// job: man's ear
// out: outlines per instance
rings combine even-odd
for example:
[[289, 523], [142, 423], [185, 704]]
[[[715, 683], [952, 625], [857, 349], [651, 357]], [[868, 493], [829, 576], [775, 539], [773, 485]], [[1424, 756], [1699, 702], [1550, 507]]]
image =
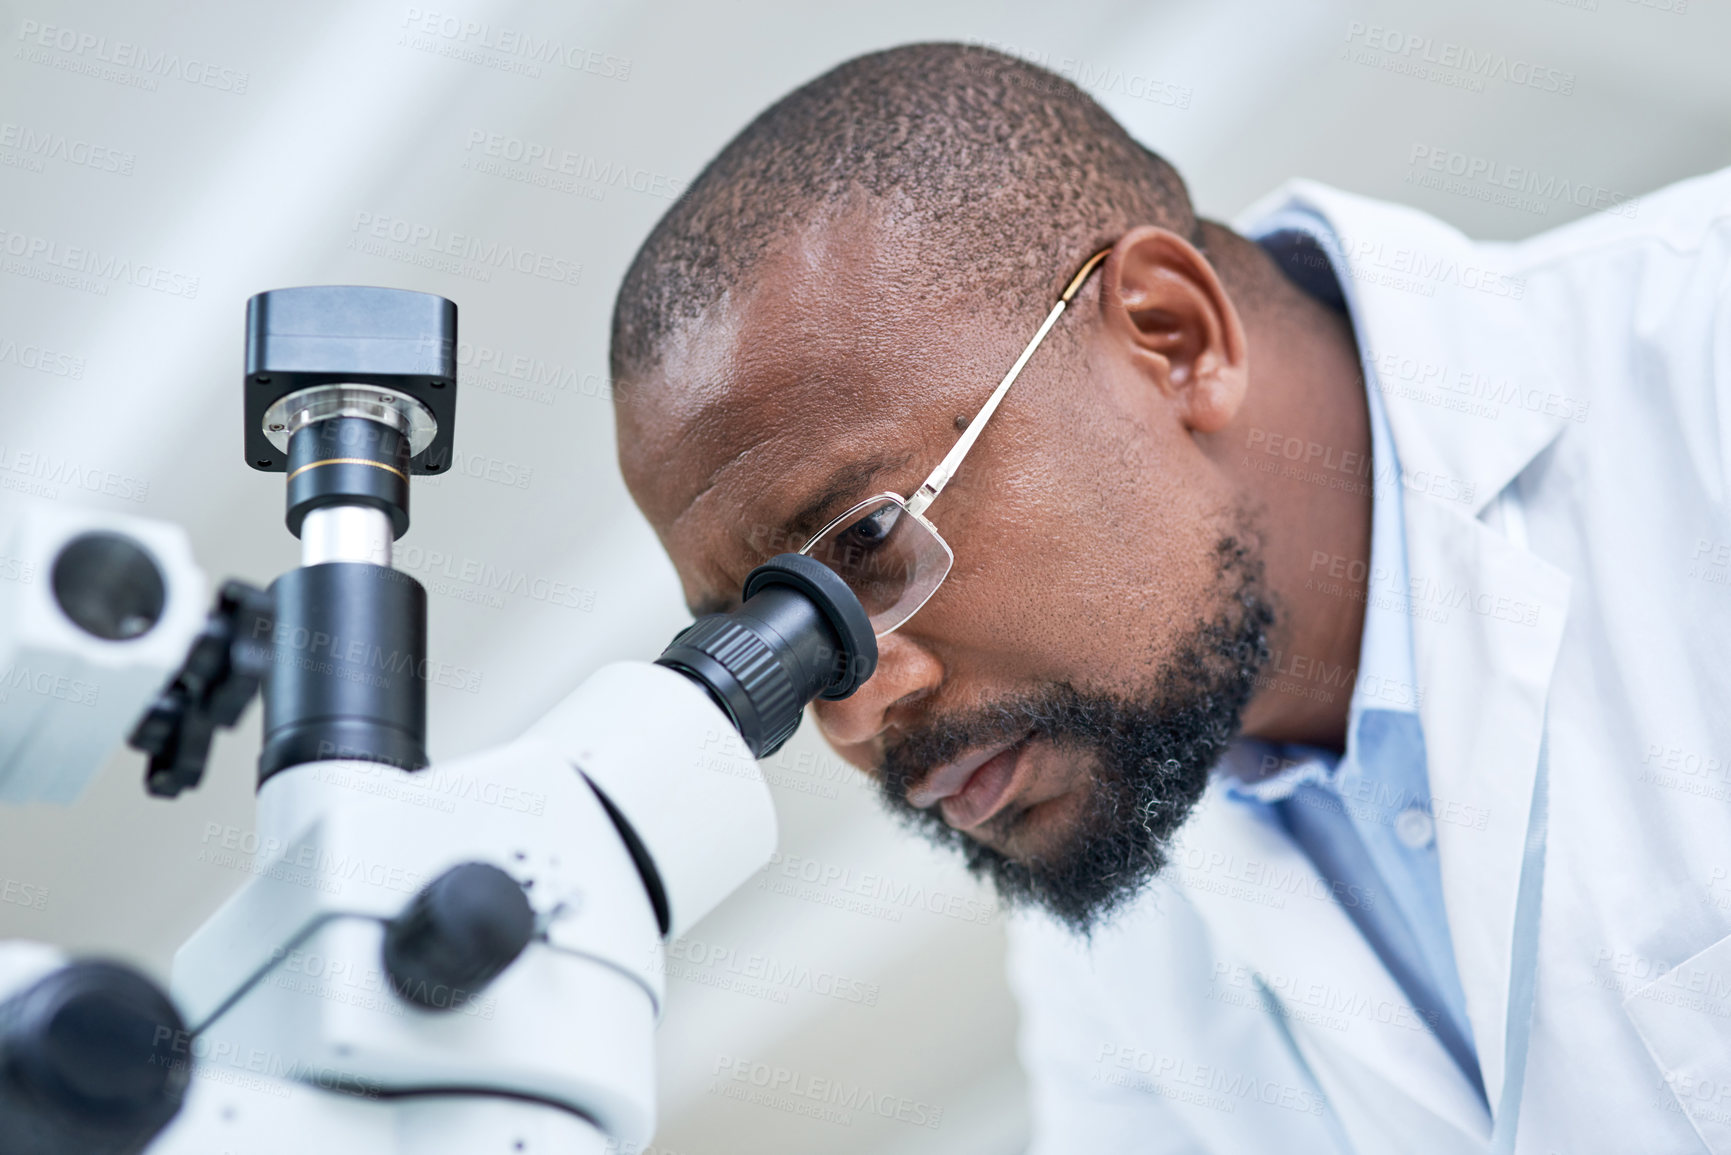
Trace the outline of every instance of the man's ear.
[[1142, 225], [1123, 235], [1105, 263], [1101, 305], [1108, 334], [1121, 341], [1151, 382], [1178, 405], [1186, 427], [1201, 433], [1214, 433], [1228, 424], [1239, 409], [1247, 387], [1248, 351], [1242, 320], [1210, 263], [1197, 249], [1171, 230]]

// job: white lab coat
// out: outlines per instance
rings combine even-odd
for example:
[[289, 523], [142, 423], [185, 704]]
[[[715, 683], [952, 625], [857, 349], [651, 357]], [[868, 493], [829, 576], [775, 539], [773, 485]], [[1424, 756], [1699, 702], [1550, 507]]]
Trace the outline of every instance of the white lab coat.
[[[1516, 900], [1542, 734], [1548, 738], [1549, 809], [1531, 1037], [1515, 1150], [1534, 1154], [1731, 1152], [1731, 513], [1731, 170], [1701, 177], [1520, 243], [1475, 243], [1428, 215], [1298, 180], [1252, 208], [1239, 227], [1295, 204], [1322, 214], [1341, 238], [1360, 351], [1378, 372], [1403, 473], [1416, 668], [1447, 917], [1490, 1104], [1502, 1101]], [[1184, 830], [1172, 866], [1125, 917], [1084, 946], [1038, 916], [1013, 921], [1010, 972], [1024, 1011], [1020, 1050], [1034, 1091], [1035, 1155], [1076, 1152], [1485, 1152], [1494, 1122], [1300, 850], [1280, 831], [1219, 794], [1218, 780]]]

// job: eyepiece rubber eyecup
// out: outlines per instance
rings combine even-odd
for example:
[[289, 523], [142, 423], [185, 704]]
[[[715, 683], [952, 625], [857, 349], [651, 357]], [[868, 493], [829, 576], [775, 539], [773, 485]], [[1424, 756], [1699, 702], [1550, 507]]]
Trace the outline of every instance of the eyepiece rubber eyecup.
[[697, 681], [726, 713], [753, 755], [762, 759], [773, 753], [797, 730], [805, 705], [815, 698], [841, 699], [855, 692], [876, 670], [877, 641], [862, 605], [840, 577], [821, 563], [802, 555], [782, 554], [752, 571], [744, 586], [744, 605], [728, 613], [707, 615], [676, 636], [657, 661]]
[[838, 678], [819, 696], [827, 700], [844, 699], [856, 691], [875, 671], [878, 654], [875, 634], [865, 610], [854, 593], [834, 570], [811, 557], [785, 552], [756, 567], [746, 578], [742, 592], [745, 601], [770, 585], [785, 585], [797, 589], [811, 599], [835, 633], [839, 651]]

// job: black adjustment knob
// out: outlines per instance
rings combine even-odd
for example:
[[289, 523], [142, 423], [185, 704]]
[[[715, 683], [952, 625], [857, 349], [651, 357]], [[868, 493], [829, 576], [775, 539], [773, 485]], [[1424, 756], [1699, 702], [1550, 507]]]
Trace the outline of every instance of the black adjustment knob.
[[216, 729], [235, 726], [273, 663], [274, 604], [269, 593], [232, 579], [224, 583], [200, 633], [195, 638], [179, 670], [136, 724], [127, 744], [149, 755], [145, 786], [153, 796], [172, 797], [201, 783]]
[[515, 961], [535, 935], [535, 916], [521, 885], [503, 870], [485, 863], [465, 863], [451, 868], [427, 885], [398, 917], [387, 923], [383, 952], [384, 968], [398, 997], [430, 1010], [450, 1010], [462, 1006]]
[[41, 1155], [75, 1151], [83, 1155], [132, 1155], [143, 1150], [180, 1110], [189, 1078], [187, 1032], [173, 1004], [151, 980], [128, 966], [102, 961], [78, 961], [54, 972], [0, 1005], [0, 1140], [0, 1155]]

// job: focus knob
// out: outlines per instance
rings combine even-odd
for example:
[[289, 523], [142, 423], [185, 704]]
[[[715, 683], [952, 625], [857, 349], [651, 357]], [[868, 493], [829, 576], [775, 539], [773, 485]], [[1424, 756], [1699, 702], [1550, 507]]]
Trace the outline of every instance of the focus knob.
[[535, 916], [521, 884], [494, 865], [471, 862], [453, 867], [428, 884], [398, 917], [387, 923], [382, 959], [393, 990], [406, 1001], [430, 1010], [452, 1010], [470, 1000], [517, 959], [535, 935]]
[[164, 993], [149, 979], [130, 967], [104, 961], [79, 961], [55, 971], [0, 1006], [0, 1155], [71, 1155], [131, 1155], [142, 1150], [180, 1110], [189, 1078], [189, 1040], [181, 1017]]

